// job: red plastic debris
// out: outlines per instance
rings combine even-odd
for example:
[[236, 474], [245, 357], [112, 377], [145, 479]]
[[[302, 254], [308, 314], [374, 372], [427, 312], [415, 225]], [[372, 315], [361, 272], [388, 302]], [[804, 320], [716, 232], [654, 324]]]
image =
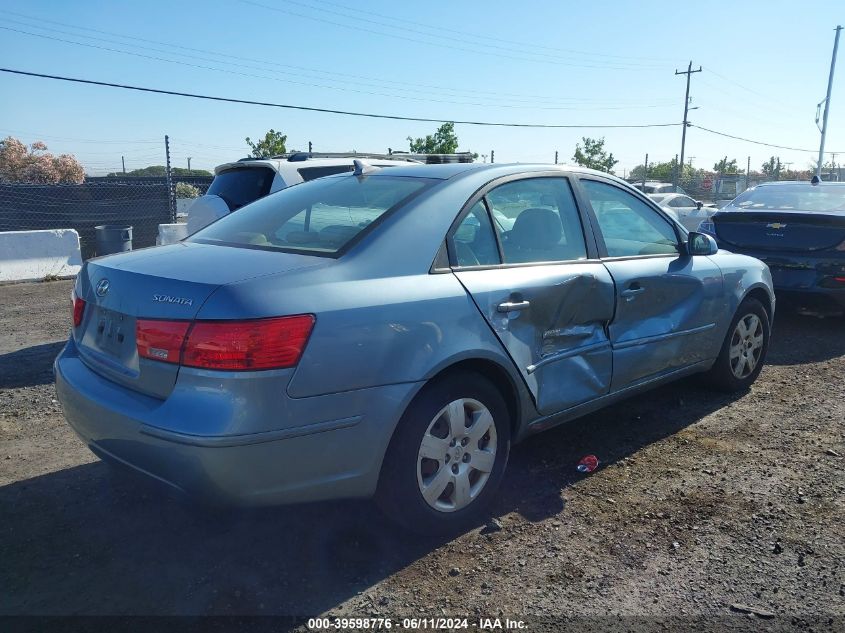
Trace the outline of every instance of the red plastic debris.
[[599, 464], [598, 458], [594, 455], [588, 455], [581, 459], [577, 465], [577, 469], [579, 472], [588, 473], [592, 472], [596, 470]]

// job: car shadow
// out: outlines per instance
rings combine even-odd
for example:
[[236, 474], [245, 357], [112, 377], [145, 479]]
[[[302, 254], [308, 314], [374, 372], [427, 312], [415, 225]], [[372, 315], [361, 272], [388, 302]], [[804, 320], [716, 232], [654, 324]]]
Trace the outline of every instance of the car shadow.
[[[0, 546], [0, 586], [6, 588], [0, 598], [0, 613], [287, 615], [312, 615], [328, 611], [452, 540], [445, 537], [424, 537], [406, 532], [386, 520], [370, 502], [337, 502], [245, 511], [221, 511], [199, 508], [131, 477], [115, 477], [110, 466], [98, 461], [0, 487], [0, 501], [5, 527]], [[535, 523], [558, 515], [564, 510], [562, 491], [582, 477], [574, 468], [582, 454], [593, 453], [608, 465], [663, 437], [669, 436], [730, 401], [686, 380], [531, 438], [514, 448], [503, 489], [492, 511], [499, 516], [514, 512]]]
[[60, 353], [66, 342], [59, 342], [40, 344], [0, 355], [0, 388], [16, 388], [48, 384], [54, 382], [54, 376], [52, 370], [52, 364], [56, 356]]
[[[327, 612], [452, 541], [445, 537], [423, 537], [405, 532], [386, 520], [370, 502], [337, 502], [238, 512], [201, 509], [152, 487], [119, 477], [103, 462], [95, 461], [0, 487], [0, 561], [0, 614], [309, 615]], [[636, 453], [642, 448], [675, 434], [744, 395], [722, 394], [707, 389], [697, 375], [615, 405], [530, 438], [516, 446], [492, 514], [503, 517], [513, 512], [533, 523], [566, 514], [564, 492], [585, 476], [575, 469], [580, 457], [594, 453], [605, 467]], [[787, 315], [777, 320], [770, 358], [775, 364], [814, 362], [845, 353], [840, 324]], [[3, 370], [29, 358], [33, 377], [46, 373], [61, 344], [42, 345], [37, 353], [1, 356]], [[402, 606], [373, 604], [372, 612], [389, 612]]]
[[767, 365], [789, 366], [820, 362], [845, 355], [845, 318], [838, 316], [831, 316], [820, 318], [816, 316], [800, 314], [790, 307], [783, 308], [779, 305], [776, 313], [772, 335], [772, 342], [766, 361]]

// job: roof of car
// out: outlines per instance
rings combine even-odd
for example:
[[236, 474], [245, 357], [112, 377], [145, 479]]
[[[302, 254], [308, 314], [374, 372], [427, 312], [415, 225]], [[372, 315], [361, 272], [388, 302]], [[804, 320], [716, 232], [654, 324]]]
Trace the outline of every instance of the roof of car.
[[765, 182], [757, 184], [756, 187], [765, 187], [789, 185], [804, 185], [816, 187], [821, 186], [825, 187], [832, 186], [845, 186], [845, 182], [827, 181], [821, 181], [814, 185], [810, 180], [801, 180], [803, 181], [793, 180], [789, 181], [785, 180], [786, 181], [781, 181]]
[[[215, 174], [231, 169], [239, 169], [260, 166], [279, 171], [284, 164], [295, 170], [306, 167], [337, 165], [351, 165], [356, 156], [329, 158], [321, 157], [298, 161], [289, 161], [285, 158], [274, 158], [258, 159], [246, 158], [222, 164], [215, 167]], [[412, 164], [417, 164], [406, 160], [392, 160], [385, 158], [368, 158], [360, 157], [360, 159], [371, 164], [398, 166]]]
[[476, 173], [483, 171], [488, 173], [491, 179], [496, 177], [523, 173], [557, 171], [588, 175], [595, 175], [614, 180], [629, 185], [626, 181], [613, 175], [584, 167], [561, 164], [508, 163], [452, 163], [448, 164], [414, 164], [385, 168], [381, 173], [388, 175], [400, 174], [404, 176], [438, 179], [448, 179], [465, 174]]

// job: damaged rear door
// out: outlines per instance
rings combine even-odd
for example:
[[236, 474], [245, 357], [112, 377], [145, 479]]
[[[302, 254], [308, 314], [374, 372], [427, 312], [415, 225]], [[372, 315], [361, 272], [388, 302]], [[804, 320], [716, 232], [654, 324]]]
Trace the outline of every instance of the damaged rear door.
[[511, 180], [492, 188], [465, 211], [447, 241], [453, 272], [464, 286], [522, 374], [542, 414], [551, 414], [608, 394], [612, 376], [612, 354], [606, 328], [614, 313], [615, 290], [612, 278], [600, 261], [591, 258], [582, 223], [568, 180], [558, 175], [554, 177], [536, 177]]

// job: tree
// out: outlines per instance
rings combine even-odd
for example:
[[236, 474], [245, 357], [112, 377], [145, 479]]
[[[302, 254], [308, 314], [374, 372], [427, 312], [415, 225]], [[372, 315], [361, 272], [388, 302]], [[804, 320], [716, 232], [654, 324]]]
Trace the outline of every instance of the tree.
[[576, 144], [576, 147], [573, 159], [578, 165], [606, 172], [613, 174], [613, 168], [619, 161], [614, 158], [612, 153], [608, 153], [604, 150], [605, 140], [603, 136], [601, 139], [595, 139], [584, 137], [582, 139], [584, 145], [583, 150], [580, 144]]
[[76, 158], [68, 154], [58, 156], [48, 153], [46, 144], [38, 140], [28, 147], [18, 140], [10, 136], [0, 142], [0, 182], [10, 182], [40, 184], [49, 184], [60, 183], [79, 184], [84, 181], [84, 169]]
[[177, 182], [175, 186], [175, 196], [178, 198], [196, 198], [200, 196], [200, 190], [195, 186], [186, 182]]
[[670, 162], [654, 163], [649, 164], [647, 174], [643, 172], [645, 169], [643, 164], [638, 165], [632, 169], [629, 180], [634, 181], [642, 181], [644, 175], [646, 180], [651, 180], [663, 182], [672, 182], [676, 171], [677, 161], [673, 158]]
[[266, 158], [286, 153], [286, 146], [287, 136], [272, 129], [266, 133], [264, 138], [255, 143], [247, 136], [245, 140], [250, 147], [254, 158]]
[[451, 154], [456, 152], [458, 147], [458, 138], [454, 130], [454, 123], [448, 122], [443, 124], [435, 131], [434, 135], [428, 135], [424, 138], [417, 138], [415, 141], [411, 136], [406, 137], [410, 144], [410, 152], [424, 154]]
[[713, 168], [715, 172], [722, 174], [738, 174], [737, 164], [737, 160], [735, 158], [728, 162], [727, 156], [726, 156], [718, 162], [714, 164]]
[[[166, 167], [162, 165], [152, 165], [146, 167], [128, 171], [124, 174], [123, 172], [109, 172], [106, 177], [166, 177]], [[214, 176], [208, 170], [194, 169], [189, 170], [185, 168], [173, 167], [170, 172], [173, 177], [194, 176]]]
[[762, 164], [762, 171], [767, 177], [778, 180], [780, 176], [782, 165], [779, 157], [772, 156], [770, 159]]

